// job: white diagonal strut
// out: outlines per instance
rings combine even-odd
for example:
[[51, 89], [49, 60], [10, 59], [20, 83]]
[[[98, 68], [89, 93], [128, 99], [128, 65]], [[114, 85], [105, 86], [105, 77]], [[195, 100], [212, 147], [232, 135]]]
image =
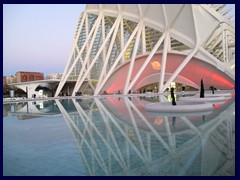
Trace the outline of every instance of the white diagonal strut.
[[148, 56], [147, 59], [146, 59], [141, 67], [138, 72], [133, 79], [129, 85], [127, 89], [127, 93], [130, 89], [131, 91], [131, 89], [144, 70], [157, 50], [161, 44], [164, 39], [166, 35], [166, 30], [159, 39], [155, 45], [151, 52]]
[[[85, 59], [83, 63], [83, 67], [85, 67], [88, 62], [89, 62], [90, 54], [92, 50], [92, 49], [95, 39], [96, 36], [99, 28], [99, 26], [101, 22], [100, 19], [96, 28], [92, 37], [91, 42], [89, 46], [89, 50], [88, 48], [87, 53]], [[79, 88], [76, 91], [76, 86], [78, 86], [79, 80], [80, 82], [82, 76], [83, 76], [83, 69], [82, 67], [78, 76], [78, 78], [73, 91], [72, 94], [72, 96], [75, 96], [75, 94]], [[87, 72], [89, 68], [89, 67], [88, 65], [86, 72], [84, 74], [85, 75], [87, 76], [88, 74]], [[104, 16], [100, 15], [101, 18]]]
[[118, 29], [117, 27], [119, 26], [121, 18], [121, 16], [118, 16], [118, 17], [115, 22], [107, 36], [104, 41], [102, 45], [99, 49], [97, 53], [91, 63], [87, 70], [83, 76], [83, 78], [81, 73], [79, 76], [77, 82], [74, 88], [72, 96], [75, 96], [75, 92], [77, 92], [80, 87], [88, 74], [96, 61], [97, 61], [97, 59], [105, 46], [108, 40], [111, 36], [114, 30], [115, 30], [113, 37], [114, 35], [115, 37]]
[[119, 61], [120, 61], [126, 50], [129, 45], [137, 32], [138, 28], [139, 30], [140, 23], [138, 23], [138, 24], [132, 33], [124, 47], [118, 56], [108, 72], [106, 76], [105, 76], [103, 80], [99, 86], [98, 90], [97, 88], [96, 90], [94, 94], [94, 95], [98, 95], [98, 94], [101, 90], [101, 89], [108, 79], [115, 69], [115, 68], [117, 65]]
[[167, 31], [166, 37], [164, 41], [164, 44], [162, 56], [162, 63], [161, 67], [160, 76], [159, 85], [158, 92], [160, 93], [164, 92], [162, 91], [164, 80], [165, 71], [166, 67], [167, 55], [169, 37], [169, 33]]
[[105, 57], [104, 62], [101, 73], [100, 74], [100, 75], [96, 89], [98, 89], [100, 85], [100, 83], [101, 83], [104, 76], [106, 76], [106, 71], [107, 65], [109, 61], [111, 53], [112, 53], [112, 49], [114, 44], [117, 33], [115, 32], [118, 32], [118, 28], [116, 28], [114, 34], [114, 35], [111, 40], [108, 50], [106, 58]]
[[129, 68], [128, 70], [128, 74], [126, 79], [125, 86], [123, 93], [123, 94], [127, 94], [128, 93], [127, 88], [129, 84], [130, 79], [132, 74], [133, 69], [136, 56], [138, 48], [139, 42], [140, 37], [142, 30], [143, 21], [140, 22], [140, 27], [137, 34], [135, 41], [135, 43], [132, 55], [130, 62]]
[[[85, 48], [88, 43], [88, 42], [94, 31], [94, 30], [97, 31], [96, 28], [97, 30], [101, 19], [101, 15], [99, 15], [92, 28], [91, 31], [86, 38], [86, 39], [82, 47], [81, 48], [80, 53], [79, 51], [78, 55], [72, 64], [70, 68], [68, 67], [67, 69], [70, 69], [64, 73], [62, 77], [57, 90], [55, 94], [55, 97], [57, 97], [62, 89], [64, 85], [65, 84], [67, 79], [75, 66], [78, 61], [78, 60]], [[69, 66], [71, 61], [71, 59], [69, 59], [67, 67], [68, 66]], [[74, 46], [74, 47], [77, 46], [77, 40]], [[81, 68], [84, 69], [85, 71], [85, 68]], [[80, 37], [76, 38], [79, 39], [79, 38]], [[97, 29], [96, 27], [97, 25]], [[80, 33], [79, 34], [80, 36]]]

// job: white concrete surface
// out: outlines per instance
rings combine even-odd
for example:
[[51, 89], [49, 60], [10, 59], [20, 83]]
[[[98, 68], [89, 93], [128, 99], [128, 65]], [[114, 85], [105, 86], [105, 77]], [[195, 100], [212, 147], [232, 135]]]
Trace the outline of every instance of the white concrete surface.
[[151, 103], [146, 105], [145, 108], [146, 111], [159, 112], [177, 113], [191, 113], [196, 112], [209, 111], [213, 109], [213, 105], [208, 103], [198, 102], [183, 102], [177, 101], [176, 104], [178, 105], [174, 106], [169, 102], [165, 102]]
[[[230, 93], [216, 93], [214, 94], [210, 93], [212, 94], [207, 93], [207, 95], [205, 92], [204, 96], [207, 97], [229, 97], [229, 98], [233, 95]], [[201, 94], [196, 94], [195, 96], [199, 97], [200, 95]]]
[[224, 97], [218, 97], [220, 96], [212, 97], [206, 97], [202, 98], [195, 96], [192, 96], [188, 97], [179, 97], [179, 99], [177, 100], [182, 101], [197, 102], [206, 102], [216, 104], [221, 104], [225, 102], [226, 98]]

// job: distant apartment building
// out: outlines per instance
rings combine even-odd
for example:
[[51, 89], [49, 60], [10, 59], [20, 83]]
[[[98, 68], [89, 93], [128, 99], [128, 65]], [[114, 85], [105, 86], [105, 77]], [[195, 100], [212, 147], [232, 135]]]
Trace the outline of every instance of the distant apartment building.
[[46, 79], [61, 79], [62, 75], [62, 73], [50, 73], [52, 74], [47, 74], [46, 77]]
[[7, 80], [6, 76], [3, 76], [3, 86], [6, 86], [7, 82]]
[[18, 82], [16, 80], [16, 76], [15, 75], [11, 75], [13, 76], [6, 77], [7, 84], [14, 83]]
[[16, 81], [17, 83], [22, 82], [33, 81], [40, 80], [44, 80], [44, 74], [39, 72], [26, 72], [20, 71], [16, 73]]

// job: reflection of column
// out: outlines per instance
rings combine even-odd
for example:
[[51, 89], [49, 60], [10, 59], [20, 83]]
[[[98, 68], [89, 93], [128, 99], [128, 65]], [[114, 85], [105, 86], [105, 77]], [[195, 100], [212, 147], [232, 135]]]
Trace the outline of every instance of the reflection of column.
[[145, 134], [147, 135], [147, 143], [148, 153], [149, 161], [152, 161], [151, 152], [152, 154], [151, 149], [151, 138], [150, 133]]
[[129, 104], [135, 111], [142, 120], [148, 127], [153, 133], [163, 146], [168, 152], [172, 153], [168, 145], [158, 133], [152, 126], [148, 121], [136, 107], [133, 103], [126, 98], [126, 102], [127, 100]]
[[108, 111], [102, 104], [99, 100], [100, 99], [95, 99], [97, 105], [100, 111], [101, 110], [105, 112], [105, 113], [113, 123], [120, 132], [128, 142], [139, 157], [144, 161], [145, 161], [145, 159], [141, 154], [134, 144], [131, 141], [122, 129], [115, 120], [112, 116]]
[[92, 175], [90, 176], [94, 175], [91, 170], [90, 166], [87, 159], [86, 158], [86, 157], [83, 151], [82, 150], [82, 146], [81, 148], [76, 137], [73, 132], [73, 129], [69, 123], [69, 122], [66, 121], [66, 123], [68, 127], [69, 128], [72, 135], [74, 139], [76, 145], [78, 146], [79, 152], [83, 160], [85, 165], [86, 165], [89, 175]]
[[[95, 167], [94, 154], [93, 153], [95, 152], [91, 151], [91, 159], [92, 171], [95, 176], [96, 172]], [[90, 144], [93, 149], [94, 147], [93, 143], [91, 140], [91, 144]]]
[[138, 138], [138, 142], [139, 142], [141, 150], [142, 150], [143, 154], [147, 160], [148, 159], [149, 159], [147, 155], [146, 151], [142, 142], [142, 140], [137, 126], [135, 121], [136, 121], [133, 115], [132, 111], [129, 106], [130, 105], [126, 102], [126, 98], [124, 98], [126, 106], [130, 115], [133, 126]]
[[[202, 152], [202, 148], [200, 138], [197, 136], [195, 136], [194, 141], [186, 148], [184, 148], [185, 153], [186, 151], [189, 152], [187, 159], [186, 159], [182, 165], [178, 170], [177, 174], [174, 175], [179, 176], [184, 176], [189, 169], [190, 167], [194, 166], [195, 169], [196, 167], [198, 172], [198, 169], [201, 173], [202, 168], [200, 171], [199, 169], [201, 166], [201, 162], [199, 162], [197, 158], [197, 161], [196, 158], [200, 157], [201, 159]], [[189, 150], [190, 148], [190, 152]]]
[[111, 128], [107, 122], [108, 122], [110, 121], [106, 119], [108, 119], [104, 113], [103, 110], [102, 112], [100, 108], [99, 110], [106, 126], [107, 130], [107, 131], [110, 135], [111, 139], [112, 139], [115, 146], [118, 154], [120, 158], [120, 161], [118, 158], [116, 159], [120, 164], [121, 167], [125, 170], [126, 170], [126, 165], [124, 161], [124, 159], [121, 152], [118, 144], [116, 139], [115, 138], [115, 137], [111, 129]]
[[[203, 176], [208, 176], [213, 174], [214, 172], [215, 174], [217, 169], [219, 172], [219, 167], [217, 167], [215, 161], [212, 161], [213, 158], [218, 158], [222, 156], [223, 156], [223, 150], [218, 148], [217, 147], [215, 143], [219, 143], [219, 141], [217, 141], [213, 142], [210, 138], [214, 138], [215, 137], [211, 137], [214, 132], [216, 135], [217, 136], [221, 136], [223, 135], [217, 131], [218, 127], [225, 121], [232, 118], [232, 109], [235, 105], [235, 102], [228, 107], [228, 108], [223, 111], [216, 117], [212, 119], [211, 120], [207, 125], [206, 123], [207, 126], [202, 125], [202, 133], [204, 130], [204, 133], [201, 138], [202, 150], [202, 154], [201, 167], [202, 165], [201, 174]], [[220, 145], [222, 145], [222, 142], [220, 142]], [[228, 162], [227, 160], [225, 163]]]
[[173, 142], [170, 128], [168, 119], [166, 118], [168, 117], [164, 117], [164, 121], [166, 132], [167, 132], [168, 140], [170, 147], [174, 147], [174, 143]]
[[15, 111], [14, 104], [11, 104], [11, 112], [14, 112]]
[[[80, 154], [83, 160], [85, 165], [86, 165], [88, 172], [90, 175], [95, 175], [93, 174], [92, 173], [92, 172], [88, 162], [85, 155], [82, 150], [82, 147], [79, 145], [78, 140], [75, 135], [73, 131], [73, 129], [70, 124], [65, 118], [66, 118], [64, 114], [63, 114], [65, 121], [73, 137], [75, 142], [78, 147]], [[61, 106], [62, 106], [59, 101], [58, 100], [55, 100], [59, 102], [55, 102], [57, 103]], [[64, 107], [60, 107], [62, 108]]]
[[[109, 174], [108, 170], [100, 153], [97, 147], [96, 149], [97, 155], [95, 154], [93, 149], [92, 148], [89, 144], [89, 143], [85, 138], [85, 137], [74, 123], [69, 115], [59, 101], [60, 100], [55, 100], [57, 105], [58, 105], [59, 110], [60, 110], [63, 115], [66, 122], [67, 123], [69, 122], [72, 126], [77, 132], [88, 147], [93, 153], [92, 153], [95, 158], [102, 169], [106, 175], [110, 175]], [[91, 139], [93, 142], [95, 146], [96, 148], [97, 146], [93, 138], [91, 136]], [[91, 135], [90, 133], [89, 135]]]
[[230, 120], [227, 120], [227, 138], [228, 152], [227, 157], [230, 159], [232, 159], [232, 155], [231, 150], [232, 142], [231, 133], [232, 135], [231, 122], [231, 117]]
[[[90, 125], [91, 129], [92, 127], [110, 151], [116, 160], [120, 165], [123, 168], [127, 167], [122, 163], [124, 162], [123, 157], [121, 162], [121, 159], [120, 161], [118, 157], [109, 144], [98, 129], [97, 128], [93, 122], [92, 123], [92, 118], [89, 118], [79, 104], [74, 101], [73, 102], [78, 112], [82, 118], [85, 125], [86, 121], [85, 123], [86, 120]], [[91, 137], [92, 137], [94, 143], [95, 141], [93, 138], [93, 136], [91, 133], [90, 135], [91, 131], [89, 134], [90, 136]], [[119, 152], [119, 148], [118, 146], [116, 147], [118, 152]], [[105, 115], [102, 115], [103, 119], [105, 119], [104, 116]], [[110, 128], [107, 129], [111, 132]], [[93, 144], [96, 146], [97, 146], [96, 143]], [[87, 131], [89, 131], [88, 129], [87, 127]], [[91, 109], [90, 112], [92, 111]], [[115, 144], [116, 146], [116, 141]]]
[[167, 97], [163, 95], [159, 95], [159, 102], [169, 102], [167, 98], [165, 98]]
[[[109, 149], [108, 149], [107, 153], [108, 159], [108, 164], [111, 175], [112, 173], [112, 168], [111, 157], [111, 153]], [[110, 145], [111, 141], [109, 131], [108, 130], [106, 131], [107, 135], [107, 141]], [[106, 117], [106, 123], [109, 128], [109, 121]]]
[[[126, 156], [127, 154], [126, 160], [127, 158], [127, 164], [129, 170], [130, 168], [130, 157], [129, 148], [129, 144], [126, 140], [125, 142], [126, 150]], [[126, 125], [124, 126], [125, 134], [129, 133], [128, 132], [128, 129]]]
[[28, 107], [29, 102], [27, 102], [27, 114], [29, 114], [29, 105]]
[[200, 136], [202, 135], [201, 130], [200, 132], [198, 128], [196, 128], [196, 127], [193, 123], [192, 125], [192, 121], [191, 123], [186, 117], [180, 117], [181, 119], [182, 120], [192, 129]]

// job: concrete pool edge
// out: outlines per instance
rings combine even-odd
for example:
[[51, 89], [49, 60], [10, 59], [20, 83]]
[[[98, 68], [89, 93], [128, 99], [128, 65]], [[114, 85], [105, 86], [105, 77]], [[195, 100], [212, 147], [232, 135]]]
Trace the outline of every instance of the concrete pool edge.
[[148, 104], [144, 107], [146, 111], [153, 112], [174, 113], [186, 113], [201, 112], [213, 110], [213, 105], [209, 103], [204, 103], [198, 102], [200, 103], [190, 102], [186, 102], [176, 101], [177, 105], [173, 106], [170, 102], [164, 102], [152, 103]]

